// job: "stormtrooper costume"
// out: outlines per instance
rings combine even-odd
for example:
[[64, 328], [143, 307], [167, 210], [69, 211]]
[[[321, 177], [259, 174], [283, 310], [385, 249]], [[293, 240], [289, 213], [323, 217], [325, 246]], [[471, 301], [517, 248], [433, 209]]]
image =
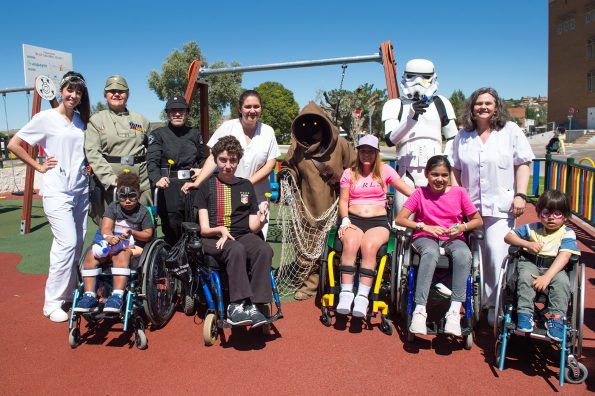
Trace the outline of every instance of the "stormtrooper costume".
[[[446, 97], [434, 94], [438, 88], [437, 77], [433, 62], [423, 59], [414, 59], [407, 62], [401, 82], [402, 98], [388, 100], [383, 108], [382, 117], [385, 128], [385, 140], [389, 146], [396, 146], [398, 172], [405, 182], [416, 187], [427, 185], [427, 180], [424, 174], [424, 168], [429, 158], [443, 153], [442, 148], [442, 136], [448, 141], [443, 154], [451, 156], [452, 141], [458, 131], [455, 121], [456, 116], [451, 103]], [[403, 194], [397, 193], [397, 207], [399, 211], [406, 198]]]

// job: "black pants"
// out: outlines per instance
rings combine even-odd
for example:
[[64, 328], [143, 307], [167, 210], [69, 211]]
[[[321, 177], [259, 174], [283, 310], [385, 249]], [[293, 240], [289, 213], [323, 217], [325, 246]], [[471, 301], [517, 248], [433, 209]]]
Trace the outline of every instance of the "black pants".
[[229, 284], [230, 301], [235, 302], [250, 298], [252, 303], [270, 303], [272, 299], [272, 286], [270, 278], [273, 251], [269, 244], [255, 234], [249, 233], [238, 237], [234, 240], [227, 240], [222, 249], [216, 249], [216, 243], [218, 239], [204, 238], [203, 243], [204, 253], [212, 256], [225, 266]]
[[157, 205], [157, 209], [161, 222], [161, 226], [165, 242], [172, 246], [180, 239], [182, 233], [181, 228], [182, 221], [193, 221], [194, 217], [190, 219], [190, 213], [185, 212], [191, 209], [192, 203], [196, 190], [190, 190], [187, 195], [182, 192], [181, 188], [185, 181], [176, 179], [170, 179], [170, 186], [166, 189], [160, 189], [158, 192]]

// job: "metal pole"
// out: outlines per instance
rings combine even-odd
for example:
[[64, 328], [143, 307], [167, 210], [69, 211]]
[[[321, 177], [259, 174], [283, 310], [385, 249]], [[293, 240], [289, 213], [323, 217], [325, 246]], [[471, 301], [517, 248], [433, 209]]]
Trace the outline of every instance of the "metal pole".
[[36, 88], [32, 87], [21, 87], [17, 88], [12, 88], [0, 89], [0, 94], [4, 94], [18, 92], [29, 92], [34, 90]]
[[215, 74], [252, 72], [256, 71], [273, 70], [294, 68], [331, 65], [337, 64], [358, 63], [371, 62], [375, 61], [380, 62], [382, 61], [382, 56], [379, 52], [371, 55], [357, 56], [316, 60], [299, 61], [268, 64], [248, 66], [228, 67], [224, 68], [212, 69], [205, 68], [200, 70], [199, 76], [202, 77]]

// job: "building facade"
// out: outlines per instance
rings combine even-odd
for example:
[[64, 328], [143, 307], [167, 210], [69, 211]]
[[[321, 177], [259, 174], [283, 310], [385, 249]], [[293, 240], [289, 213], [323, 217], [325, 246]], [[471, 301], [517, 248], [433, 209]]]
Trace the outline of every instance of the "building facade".
[[[548, 34], [549, 38], [548, 71], [548, 122], [552, 122], [576, 129], [595, 129], [595, 0], [549, 0], [549, 23]], [[568, 116], [572, 114], [571, 123]]]

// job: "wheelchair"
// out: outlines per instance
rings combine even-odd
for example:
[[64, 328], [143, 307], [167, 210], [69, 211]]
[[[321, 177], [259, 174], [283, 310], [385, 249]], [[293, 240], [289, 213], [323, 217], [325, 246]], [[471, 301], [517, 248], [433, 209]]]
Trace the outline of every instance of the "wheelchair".
[[564, 335], [561, 342], [550, 339], [547, 335], [545, 324], [546, 320], [545, 315], [547, 308], [547, 293], [537, 293], [535, 300], [534, 316], [535, 326], [533, 332], [529, 333], [521, 332], [516, 330], [516, 308], [517, 292], [516, 287], [517, 264], [522, 252], [518, 247], [510, 247], [508, 259], [503, 263], [499, 278], [496, 296], [496, 318], [493, 329], [496, 340], [495, 347], [495, 355], [499, 370], [503, 372], [506, 359], [506, 354], [511, 335], [515, 334], [529, 338], [552, 341], [559, 346], [560, 354], [560, 363], [559, 382], [562, 387], [565, 381], [575, 384], [582, 383], [588, 376], [587, 367], [578, 361], [582, 354], [585, 296], [585, 263], [579, 261], [579, 256], [573, 255], [566, 268], [569, 277], [571, 294], [569, 306], [564, 320]]
[[[395, 277], [397, 257], [396, 258], [397, 230], [391, 227], [389, 241], [380, 247], [377, 253], [377, 260], [378, 264], [376, 270], [366, 274], [374, 279], [368, 298], [370, 302], [366, 319], [369, 326], [371, 318], [380, 315], [380, 330], [387, 335], [393, 335], [394, 326], [390, 317], [396, 307], [396, 300]], [[338, 237], [338, 227], [333, 227], [329, 232], [321, 257], [319, 288], [321, 316], [320, 321], [327, 327], [331, 326], [335, 315], [335, 305], [341, 290], [340, 281], [342, 268], [339, 264], [343, 246], [341, 241]], [[359, 251], [354, 264], [357, 269], [354, 274], [354, 288], [357, 289], [358, 274], [362, 272], [359, 264], [361, 260]], [[393, 195], [388, 195], [387, 200], [389, 219], [394, 219]]]
[[[407, 341], [412, 343], [415, 339], [415, 335], [409, 331], [414, 309], [414, 298], [418, 268], [421, 256], [412, 247], [413, 230], [406, 230], [400, 239], [396, 279], [396, 290], [395, 305], [401, 317], [405, 319], [405, 330]], [[466, 299], [464, 306], [465, 313], [461, 329], [465, 349], [470, 350], [473, 345], [473, 329], [480, 319], [482, 306], [483, 286], [482, 253], [480, 242], [483, 238], [483, 232], [477, 229], [464, 234], [472, 255], [471, 271], [467, 278]], [[431, 286], [428, 302], [450, 300], [449, 296], [433, 292], [438, 283], [449, 285], [452, 269], [452, 262], [441, 246], [439, 259]], [[445, 319], [441, 318], [438, 322], [432, 321], [427, 321], [428, 335], [435, 335], [444, 333]]]
[[[206, 346], [212, 346], [219, 336], [224, 337], [224, 329], [234, 327], [226, 321], [226, 309], [228, 302], [228, 286], [224, 266], [211, 256], [204, 254], [200, 234], [200, 226], [194, 222], [182, 222], [183, 237], [186, 241], [185, 245], [186, 255], [191, 272], [190, 281], [182, 287], [184, 304], [184, 312], [188, 315], [194, 314], [199, 303], [205, 306], [205, 312], [203, 326], [203, 339]], [[272, 324], [283, 317], [279, 295], [272, 269], [270, 275], [273, 293], [273, 299], [276, 310], [272, 315], [270, 304], [266, 304], [261, 311], [269, 321], [262, 328], [265, 335], [269, 335]]]
[[[165, 265], [165, 260], [170, 248], [164, 241], [154, 238], [144, 246], [142, 255], [130, 257], [130, 273], [124, 293], [122, 310], [116, 313], [101, 312], [103, 305], [112, 292], [112, 263], [108, 260], [98, 266], [100, 272], [96, 278], [96, 290], [99, 301], [99, 310], [95, 312], [75, 312], [76, 305], [84, 293], [84, 285], [81, 273], [87, 253], [92, 249], [92, 245], [86, 249], [79, 262], [79, 278], [78, 287], [74, 290], [69, 325], [69, 346], [75, 348], [97, 331], [102, 322], [123, 322], [123, 332], [133, 331], [135, 344], [137, 348], [142, 350], [147, 348], [147, 339], [145, 331], [149, 322], [153, 328], [161, 328], [169, 321], [175, 312], [179, 284], [178, 280], [169, 273]], [[86, 334], [81, 334], [81, 322], [83, 317], [87, 321], [87, 330]], [[155, 226], [154, 208], [149, 208]]]

